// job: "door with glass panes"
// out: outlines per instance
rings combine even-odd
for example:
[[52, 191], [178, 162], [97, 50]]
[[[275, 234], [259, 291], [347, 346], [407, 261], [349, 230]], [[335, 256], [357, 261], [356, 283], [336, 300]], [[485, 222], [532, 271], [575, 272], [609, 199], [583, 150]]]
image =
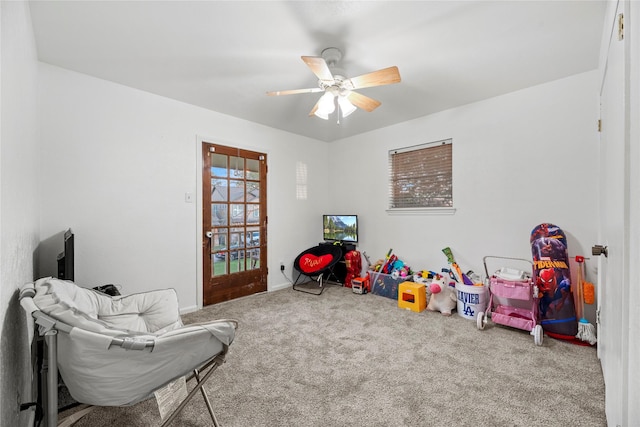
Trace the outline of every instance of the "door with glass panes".
[[260, 292], [267, 291], [266, 186], [266, 154], [208, 143], [203, 143], [203, 287], [203, 304], [208, 305]]

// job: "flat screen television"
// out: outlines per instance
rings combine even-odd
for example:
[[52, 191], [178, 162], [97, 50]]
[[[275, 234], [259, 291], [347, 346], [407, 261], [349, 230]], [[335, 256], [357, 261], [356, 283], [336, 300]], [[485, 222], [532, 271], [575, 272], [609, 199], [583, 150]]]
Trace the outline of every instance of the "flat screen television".
[[352, 243], [358, 243], [358, 219], [357, 215], [323, 215], [323, 239], [326, 241], [338, 241]]
[[64, 250], [57, 256], [58, 272], [58, 278], [62, 280], [74, 280], [74, 235], [71, 229], [69, 229], [64, 232]]

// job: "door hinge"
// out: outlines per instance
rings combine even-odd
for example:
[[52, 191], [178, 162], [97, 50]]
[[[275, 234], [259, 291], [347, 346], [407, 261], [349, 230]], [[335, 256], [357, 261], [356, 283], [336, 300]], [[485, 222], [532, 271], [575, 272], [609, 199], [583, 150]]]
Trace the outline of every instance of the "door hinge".
[[624, 17], [622, 13], [621, 12], [618, 16], [618, 39], [619, 41], [623, 40], [624, 36]]
[[602, 121], [600, 118], [597, 122], [597, 131], [600, 132], [602, 131]]
[[595, 315], [596, 319], [596, 324], [600, 324], [600, 309], [599, 307], [596, 311]]

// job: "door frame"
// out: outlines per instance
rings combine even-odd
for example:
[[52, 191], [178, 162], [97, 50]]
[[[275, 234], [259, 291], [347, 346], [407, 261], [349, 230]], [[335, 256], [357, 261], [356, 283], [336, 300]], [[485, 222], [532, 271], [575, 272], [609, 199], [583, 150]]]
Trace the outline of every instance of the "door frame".
[[[203, 190], [202, 169], [203, 165], [202, 152], [202, 143], [211, 143], [239, 148], [245, 150], [264, 153], [267, 155], [267, 168], [269, 167], [270, 151], [264, 148], [245, 144], [216, 137], [196, 135], [195, 142], [196, 170], [196, 190], [195, 194], [196, 206], [196, 225], [195, 229], [196, 263], [196, 302], [198, 310], [204, 308], [203, 299], [204, 276], [203, 269], [203, 248], [202, 241], [204, 233], [203, 226]], [[269, 290], [269, 275], [267, 272], [267, 293]], [[267, 218], [270, 213], [270, 205], [267, 203]], [[269, 180], [267, 180], [267, 194], [269, 194]], [[269, 235], [269, 225], [267, 222], [267, 235]], [[267, 258], [270, 257], [267, 251]], [[269, 264], [267, 259], [267, 265]]]

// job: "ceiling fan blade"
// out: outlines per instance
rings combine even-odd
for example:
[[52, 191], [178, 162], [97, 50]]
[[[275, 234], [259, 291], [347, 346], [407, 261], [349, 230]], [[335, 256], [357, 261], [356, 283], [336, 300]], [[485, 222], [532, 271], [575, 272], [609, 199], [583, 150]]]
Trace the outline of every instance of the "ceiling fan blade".
[[374, 99], [358, 93], [356, 92], [351, 92], [347, 97], [350, 102], [356, 106], [368, 112], [372, 111], [381, 105], [381, 102]]
[[301, 58], [305, 63], [311, 70], [320, 80], [327, 81], [333, 81], [334, 78], [324, 58], [321, 57], [303, 56]]
[[272, 91], [265, 93], [269, 96], [279, 96], [304, 93], [310, 93], [321, 92], [324, 90], [318, 87], [319, 88], [317, 88], [300, 89], [290, 90], [276, 91]]
[[318, 109], [318, 105], [320, 101], [318, 99], [318, 101], [314, 106], [310, 112], [309, 115], [310, 117], [313, 116]]
[[393, 66], [355, 77], [350, 78], [352, 84], [354, 89], [385, 85], [401, 82], [400, 74], [397, 66]]

